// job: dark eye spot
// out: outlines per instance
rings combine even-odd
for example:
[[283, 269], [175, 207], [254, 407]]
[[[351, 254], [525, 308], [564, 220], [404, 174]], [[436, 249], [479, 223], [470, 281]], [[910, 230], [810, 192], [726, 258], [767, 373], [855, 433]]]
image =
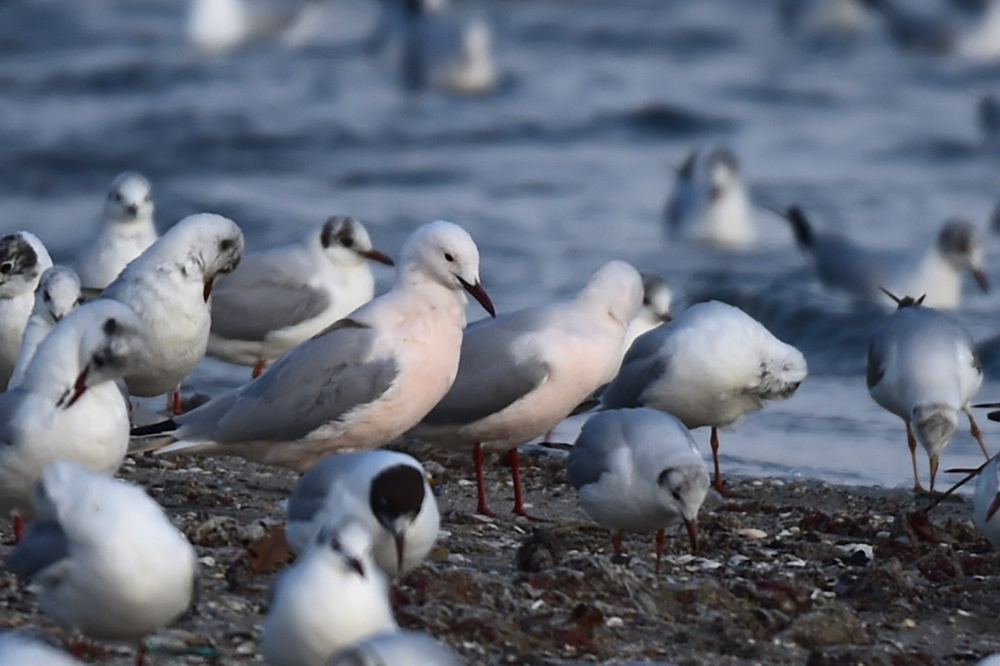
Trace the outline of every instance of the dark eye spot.
[[7, 274], [12, 270], [13, 266], [12, 262], [6, 262], [0, 263], [0, 273]]
[[226, 252], [233, 248], [234, 244], [234, 240], [226, 238], [222, 240], [219, 245], [221, 251]]
[[348, 235], [341, 238], [341, 243], [344, 247], [349, 248], [354, 245], [354, 238]]
[[454, 257], [453, 255], [449, 253], [445, 253], [444, 256], [447, 262], [452, 262], [454, 261]]
[[44, 292], [43, 293], [43, 300], [46, 304], [47, 303], [51, 302], [51, 298], [50, 294], [46, 291]]
[[117, 329], [117, 322], [114, 318], [110, 318], [105, 321], [103, 326], [103, 330], [106, 335], [110, 335], [114, 334]]
[[123, 196], [120, 192], [116, 191], [114, 193], [114, 200], [118, 202], [119, 202], [123, 201], [124, 197]]

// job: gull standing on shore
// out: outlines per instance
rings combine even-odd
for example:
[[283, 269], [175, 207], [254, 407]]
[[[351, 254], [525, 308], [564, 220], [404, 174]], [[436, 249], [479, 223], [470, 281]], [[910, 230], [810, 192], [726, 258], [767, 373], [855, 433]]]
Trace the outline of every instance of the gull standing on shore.
[[26, 231], [19, 231], [0, 238], [0, 388], [6, 388], [18, 359], [25, 329], [34, 305], [34, 293], [42, 274], [53, 264], [45, 247], [37, 237]]
[[412, 432], [414, 436], [446, 449], [472, 452], [478, 489], [478, 513], [493, 515], [487, 503], [483, 466], [485, 452], [507, 452], [511, 461], [515, 498], [514, 513], [527, 516], [523, 500], [517, 447], [554, 428], [580, 404], [613, 377], [618, 368], [622, 344], [627, 327], [640, 308], [642, 297], [642, 279], [633, 267], [622, 261], [611, 261], [596, 272], [574, 299], [522, 310], [471, 325], [464, 336], [457, 379], [449, 392]]
[[102, 223], [96, 237], [83, 251], [77, 261], [77, 269], [82, 287], [89, 290], [102, 290], [114, 281], [128, 263], [137, 257], [157, 240], [157, 233], [153, 222], [154, 206], [150, 183], [138, 173], [126, 172], [116, 178], [105, 201]]
[[305, 471], [330, 452], [376, 449], [408, 431], [447, 393], [456, 376], [466, 319], [467, 291], [493, 316], [496, 311], [479, 282], [479, 251], [471, 237], [459, 225], [439, 220], [420, 227], [407, 239], [393, 288], [288, 352], [261, 376], [173, 420], [132, 431], [137, 437], [169, 433], [162, 453], [179, 452], [233, 455]]
[[784, 399], [792, 395], [807, 375], [806, 359], [797, 349], [778, 340], [765, 327], [738, 308], [717, 301], [695, 304], [673, 320], [637, 338], [626, 355], [620, 371], [602, 395], [602, 406], [607, 409], [646, 406], [675, 415], [688, 428], [711, 426], [710, 440], [715, 472], [712, 486], [725, 494], [719, 466], [717, 428], [735, 423], [746, 414], [762, 409], [769, 400]]
[[181, 411], [179, 386], [204, 356], [208, 343], [211, 319], [209, 299], [214, 281], [219, 277], [234, 270], [242, 257], [244, 241], [242, 232], [232, 220], [215, 214], [198, 214], [186, 217], [175, 225], [125, 268], [116, 280], [101, 294], [101, 298], [117, 300], [130, 307], [144, 324], [142, 352], [124, 378], [130, 394], [138, 396], [154, 396], [171, 392], [170, 406], [176, 414]]
[[139, 353], [142, 324], [126, 306], [116, 302], [98, 300], [81, 306], [66, 316], [40, 344], [19, 386], [0, 394], [0, 511], [30, 516], [30, 497], [36, 481], [49, 464], [60, 459], [73, 459], [95, 472], [114, 473], [121, 464], [128, 446], [129, 421], [126, 402], [116, 382]]
[[[195, 550], [168, 518], [158, 504], [137, 486], [90, 471], [75, 461], [61, 460], [49, 466], [38, 481], [33, 498], [37, 520], [31, 525], [23, 541], [8, 554], [5, 568], [40, 587], [39, 604], [44, 613], [64, 628], [98, 640], [136, 641], [178, 619], [193, 602], [197, 561]], [[140, 646], [138, 664], [145, 649]]]
[[325, 525], [343, 515], [356, 516], [373, 535], [372, 551], [376, 564], [391, 577], [398, 577], [420, 564], [431, 550], [437, 538], [440, 522], [437, 504], [423, 468], [418, 461], [408, 454], [387, 450], [334, 454], [323, 459], [303, 475], [294, 488], [286, 506], [287, 522], [285, 531], [288, 544], [297, 553], [305, 549]]
[[303, 242], [245, 255], [235, 271], [215, 287], [212, 294], [211, 329], [207, 353], [225, 361], [254, 367], [253, 377], [259, 376], [265, 367], [298, 344], [316, 334], [373, 298], [375, 285], [368, 261], [375, 261], [392, 266], [392, 259], [374, 248], [367, 231], [360, 222], [345, 216], [333, 216], [309, 233]]
[[968, 405], [983, 381], [982, 366], [970, 335], [955, 319], [948, 315], [922, 305], [923, 298], [904, 297], [898, 300], [898, 309], [884, 320], [876, 330], [869, 349], [866, 379], [870, 395], [880, 406], [904, 420], [912, 460], [915, 491], [922, 491], [916, 460], [916, 447], [918, 440], [930, 457], [930, 488], [932, 492], [940, 456], [956, 429], [960, 410], [967, 415], [972, 435], [989, 458], [979, 430]]
[[961, 303], [963, 274], [967, 271], [971, 273], [980, 289], [985, 293], [989, 291], [989, 280], [982, 266], [983, 248], [975, 228], [966, 220], [954, 219], [944, 224], [935, 242], [919, 253], [902, 250], [888, 250], [868, 248], [838, 234], [815, 231], [799, 206], [791, 206], [784, 215], [791, 224], [799, 246], [810, 255], [820, 281], [828, 288], [843, 292], [856, 299], [889, 306], [894, 303], [882, 290], [894, 293], [925, 295], [925, 305], [942, 309], [956, 309]]
[[79, 304], [81, 289], [79, 278], [72, 269], [61, 266], [52, 266], [43, 273], [36, 289], [34, 306], [26, 326], [18, 359], [8, 384], [7, 390], [17, 387], [22, 380], [25, 372], [39, 345], [60, 320]]
[[622, 531], [644, 532], [656, 531], [656, 571], [659, 572], [667, 526], [682, 522], [687, 529], [693, 553], [697, 550], [697, 514], [710, 487], [709, 471], [689, 432], [676, 417], [646, 408], [601, 411], [588, 420], [570, 451], [567, 466], [568, 481], [577, 489], [585, 512], [597, 522], [611, 530], [616, 556], [622, 553]]

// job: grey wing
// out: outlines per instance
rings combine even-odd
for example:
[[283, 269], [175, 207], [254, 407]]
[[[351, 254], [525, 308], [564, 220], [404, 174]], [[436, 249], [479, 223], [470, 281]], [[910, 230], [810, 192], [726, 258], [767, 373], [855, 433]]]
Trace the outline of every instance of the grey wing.
[[323, 459], [311, 468], [300, 479], [294, 488], [286, 504], [286, 515], [289, 522], [300, 521], [309, 521], [324, 505], [332, 483], [339, 475], [338, 470], [342, 462], [335, 455]]
[[292, 441], [306, 436], [321, 425], [342, 420], [349, 411], [379, 399], [390, 387], [400, 372], [397, 363], [391, 358], [370, 359], [375, 334], [369, 327], [349, 319], [337, 322], [322, 333], [306, 341], [276, 363], [264, 374], [237, 390], [219, 397], [191, 412], [175, 419], [181, 426], [175, 435], [179, 439], [205, 437], [221, 444], [257, 441]]
[[611, 413], [600, 413], [587, 421], [570, 453], [567, 465], [567, 476], [571, 485], [578, 489], [589, 484], [597, 482], [604, 473], [609, 470], [608, 460], [614, 450], [621, 447], [623, 436], [619, 416]]
[[826, 285], [863, 299], [871, 299], [879, 295], [879, 286], [888, 286], [886, 282], [893, 268], [900, 260], [898, 253], [888, 251], [867, 249], [839, 236], [823, 234], [816, 237], [813, 253], [816, 269], [821, 281]]
[[641, 398], [648, 387], [667, 372], [670, 362], [660, 351], [662, 347], [665, 335], [671, 325], [667, 324], [656, 328], [638, 337], [627, 351], [618, 374], [604, 390], [600, 397], [603, 409], [626, 408], [644, 406]]
[[23, 541], [14, 548], [5, 561], [6, 568], [19, 577], [29, 579], [40, 571], [65, 558], [68, 554], [68, 540], [64, 531], [58, 523], [48, 522], [33, 525], [28, 531]]
[[549, 367], [539, 359], [514, 363], [505, 352], [504, 340], [500, 331], [483, 330], [481, 334], [467, 334], [463, 342], [458, 373], [456, 379], [448, 393], [423, 420], [422, 424], [435, 426], [458, 425], [471, 423], [501, 411], [540, 386], [549, 374]]
[[216, 336], [236, 340], [259, 341], [275, 330], [290, 327], [318, 316], [331, 304], [327, 293], [307, 285], [305, 278], [270, 261], [259, 260], [240, 268], [222, 281], [213, 292], [211, 310], [211, 333]]

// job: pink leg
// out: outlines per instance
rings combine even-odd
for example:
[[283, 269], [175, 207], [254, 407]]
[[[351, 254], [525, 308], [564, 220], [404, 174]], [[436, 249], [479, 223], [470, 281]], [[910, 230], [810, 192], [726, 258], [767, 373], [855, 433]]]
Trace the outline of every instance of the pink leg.
[[519, 454], [516, 448], [512, 448], [509, 452], [508, 456], [511, 464], [515, 498], [515, 504], [513, 513], [523, 516], [531, 520], [541, 521], [541, 519], [532, 516], [528, 514], [524, 506], [523, 490], [521, 480], [519, 460]]

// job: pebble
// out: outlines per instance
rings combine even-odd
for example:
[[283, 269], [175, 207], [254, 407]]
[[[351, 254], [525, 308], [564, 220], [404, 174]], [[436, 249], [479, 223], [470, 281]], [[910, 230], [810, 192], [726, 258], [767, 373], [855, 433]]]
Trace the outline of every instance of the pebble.
[[737, 531], [737, 535], [750, 539], [763, 539], [767, 537], [767, 533], [762, 530], [754, 528], [744, 528]]

